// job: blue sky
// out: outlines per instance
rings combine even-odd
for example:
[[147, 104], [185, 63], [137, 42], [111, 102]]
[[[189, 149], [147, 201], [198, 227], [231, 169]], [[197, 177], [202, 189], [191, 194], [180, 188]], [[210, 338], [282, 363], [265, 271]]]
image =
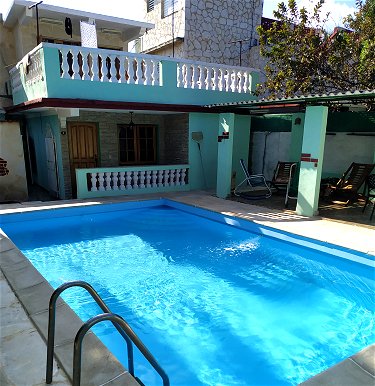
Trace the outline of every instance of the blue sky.
[[[44, 3], [67, 7], [68, 8], [78, 9], [98, 13], [104, 13], [109, 15], [138, 20], [142, 19], [141, 8], [142, 0], [108, 0], [104, 1], [92, 0], [44, 0]], [[325, 9], [326, 12], [330, 12], [330, 18], [328, 28], [332, 30], [334, 26], [342, 25], [342, 21], [345, 16], [354, 11], [355, 7], [355, 0], [326, 0]], [[280, 0], [264, 0], [263, 16], [272, 18], [273, 16], [272, 12], [277, 6]], [[0, 13], [5, 13], [12, 2], [12, 0], [0, 0]], [[312, 0], [297, 0], [298, 4], [308, 7], [312, 4]]]

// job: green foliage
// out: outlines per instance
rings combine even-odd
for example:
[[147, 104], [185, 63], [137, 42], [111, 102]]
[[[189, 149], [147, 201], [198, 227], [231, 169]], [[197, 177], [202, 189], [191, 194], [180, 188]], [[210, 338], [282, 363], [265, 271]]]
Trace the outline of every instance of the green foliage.
[[271, 28], [257, 27], [260, 38], [260, 54], [268, 60], [265, 69], [267, 79], [265, 83], [257, 88], [257, 95], [267, 94], [273, 97], [286, 97], [309, 93], [322, 93], [353, 90], [358, 89], [375, 89], [375, 0], [358, 1], [356, 15], [346, 18], [346, 25], [350, 30], [338, 30], [333, 34], [329, 34], [325, 31], [324, 26], [329, 15], [322, 15], [322, 7], [325, 0], [319, 0], [310, 14], [306, 8], [298, 9], [296, 0], [289, 0], [288, 4], [280, 3], [274, 15], [278, 22], [274, 22]]

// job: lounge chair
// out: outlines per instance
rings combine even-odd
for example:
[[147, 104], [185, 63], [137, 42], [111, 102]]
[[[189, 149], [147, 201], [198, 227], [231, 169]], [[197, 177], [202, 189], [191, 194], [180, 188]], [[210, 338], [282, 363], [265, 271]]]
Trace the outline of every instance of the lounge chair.
[[364, 194], [366, 198], [366, 201], [362, 211], [364, 213], [365, 209], [371, 200], [373, 206], [372, 209], [370, 216], [370, 220], [371, 222], [374, 213], [375, 207], [375, 174], [372, 174], [367, 177], [366, 182]]
[[240, 197], [248, 199], [262, 199], [271, 197], [272, 192], [263, 174], [250, 175], [250, 174], [243, 160], [244, 159], [240, 159], [240, 163], [246, 178], [236, 187], [234, 191], [234, 195]]
[[291, 166], [296, 165], [296, 162], [283, 162], [279, 161], [275, 169], [273, 177], [271, 182], [271, 186], [276, 188], [277, 190], [278, 191], [282, 189], [287, 189], [288, 184], [291, 179], [294, 175], [296, 168], [295, 168]]
[[326, 188], [325, 196], [331, 201], [337, 201], [346, 205], [356, 201], [358, 196], [358, 192], [361, 186], [363, 185], [375, 166], [375, 164], [362, 164], [353, 162], [350, 166], [345, 172], [336, 184], [330, 185]]

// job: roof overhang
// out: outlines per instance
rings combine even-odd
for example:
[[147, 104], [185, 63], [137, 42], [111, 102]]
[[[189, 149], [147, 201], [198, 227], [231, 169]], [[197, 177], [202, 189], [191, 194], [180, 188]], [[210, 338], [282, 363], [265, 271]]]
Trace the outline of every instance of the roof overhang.
[[[139, 21], [104, 15], [52, 5], [41, 3], [38, 8], [39, 19], [47, 19], [65, 22], [66, 17], [70, 17], [74, 29], [79, 29], [79, 22], [82, 20], [87, 20], [91, 19], [95, 20], [96, 25], [98, 29], [117, 31], [121, 32], [125, 40], [132, 40], [144, 34], [146, 30], [154, 28], [154, 24], [143, 21]], [[3, 20], [4, 26], [11, 28], [18, 23], [22, 24], [26, 23], [35, 17], [35, 8], [27, 9], [36, 2], [23, 0], [13, 0], [9, 10], [3, 14]]]
[[303, 112], [308, 105], [321, 105], [348, 111], [365, 111], [369, 109], [369, 106], [375, 108], [375, 90], [367, 90], [365, 91], [353, 91], [325, 94], [314, 94], [290, 97], [286, 98], [259, 99], [237, 102], [208, 105], [207, 107], [216, 109], [220, 108], [224, 111], [229, 111], [242, 112], [246, 111], [251, 115], [277, 114], [284, 113], [288, 113]]

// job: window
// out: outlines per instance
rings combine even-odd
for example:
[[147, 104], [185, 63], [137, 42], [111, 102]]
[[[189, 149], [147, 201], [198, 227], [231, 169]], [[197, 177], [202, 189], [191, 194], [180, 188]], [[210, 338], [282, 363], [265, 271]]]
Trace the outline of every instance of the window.
[[181, 1], [179, 0], [162, 0], [162, 17], [166, 17], [177, 11], [177, 9], [180, 5]]
[[128, 125], [119, 125], [119, 162], [121, 165], [130, 164], [151, 164], [156, 162], [156, 127], [151, 125], [136, 125], [131, 127]]
[[150, 12], [154, 10], [154, 0], [147, 0], [147, 12]]

